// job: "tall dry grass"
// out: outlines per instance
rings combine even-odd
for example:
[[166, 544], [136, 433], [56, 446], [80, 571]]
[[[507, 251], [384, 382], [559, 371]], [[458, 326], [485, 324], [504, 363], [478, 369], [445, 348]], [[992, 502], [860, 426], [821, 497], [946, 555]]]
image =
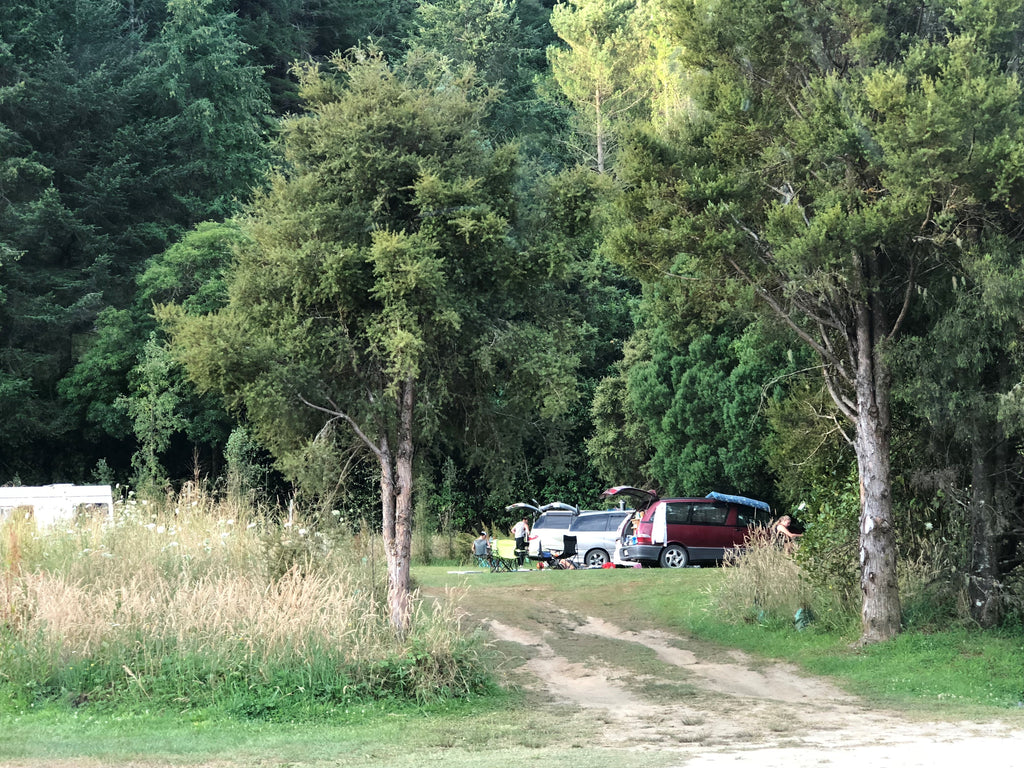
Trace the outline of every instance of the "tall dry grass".
[[[822, 565], [815, 553], [786, 554], [765, 529], [753, 530], [742, 549], [727, 552], [721, 583], [714, 588], [713, 603], [719, 615], [733, 622], [752, 622], [790, 625], [799, 610], [828, 629], [842, 629], [859, 621], [859, 598], [855, 563], [849, 563], [851, 587], [827, 575], [835, 566], [835, 560]], [[920, 537], [904, 548], [909, 554], [901, 554], [898, 560], [899, 585], [905, 624], [917, 627], [941, 627], [968, 620], [965, 592], [956, 564], [961, 555], [947, 537]]]
[[803, 616], [829, 616], [838, 608], [832, 602], [816, 593], [802, 571], [797, 558], [786, 552], [775, 542], [767, 529], [758, 527], [750, 532], [743, 548], [727, 551], [723, 566], [723, 579], [713, 588], [712, 601], [718, 616], [735, 623], [750, 622], [773, 624], [793, 624], [799, 610]]
[[180, 707], [219, 706], [259, 715], [382, 697], [432, 698], [463, 695], [488, 685], [474, 640], [462, 634], [455, 600], [431, 606], [418, 600], [411, 631], [400, 638], [390, 629], [380, 546], [373, 536], [340, 523], [329, 530], [307, 528], [299, 519], [279, 525], [266, 514], [220, 503], [188, 489], [167, 505], [124, 504], [113, 520], [91, 519], [40, 532], [24, 519], [7, 520], [0, 542], [3, 568], [0, 595], [0, 678], [17, 700], [60, 697], [69, 701], [160, 702]]

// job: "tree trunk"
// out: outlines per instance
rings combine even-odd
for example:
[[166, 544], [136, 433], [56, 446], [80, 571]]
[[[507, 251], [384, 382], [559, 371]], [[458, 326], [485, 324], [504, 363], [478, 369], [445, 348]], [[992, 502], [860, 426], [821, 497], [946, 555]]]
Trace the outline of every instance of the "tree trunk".
[[388, 603], [392, 627], [399, 636], [405, 636], [411, 619], [411, 587], [410, 576], [412, 537], [413, 462], [414, 454], [413, 422], [414, 400], [414, 381], [408, 378], [403, 384], [398, 402], [399, 412], [399, 425], [397, 437], [397, 454], [392, 454], [388, 440], [383, 438], [380, 452], [383, 534], [388, 580]]
[[901, 615], [896, 564], [896, 549], [893, 522], [890, 463], [890, 445], [889, 376], [879, 343], [882, 319], [867, 302], [857, 308], [855, 358], [856, 416], [856, 433], [854, 444], [859, 470], [861, 497], [860, 532], [860, 557], [862, 600], [862, 635], [859, 643], [866, 644], [891, 639], [900, 631]]

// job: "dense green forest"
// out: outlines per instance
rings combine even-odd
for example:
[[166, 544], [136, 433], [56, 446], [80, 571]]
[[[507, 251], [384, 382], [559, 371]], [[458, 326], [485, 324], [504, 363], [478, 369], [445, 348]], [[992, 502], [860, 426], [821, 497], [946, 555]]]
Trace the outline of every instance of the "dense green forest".
[[1024, 96], [1018, 71], [1024, 15], [1013, 0], [784, 2], [777, 0], [521, 0], [10, 0], [0, 16], [0, 483], [114, 482], [155, 497], [195, 480], [222, 492], [356, 513], [384, 506], [385, 535], [400, 539], [409, 519], [454, 529], [506, 523], [505, 504], [531, 499], [592, 505], [607, 485], [630, 484], [674, 494], [743, 493], [795, 511], [808, 530], [803, 551], [819, 582], [864, 597], [865, 639], [889, 637], [900, 624], [896, 558], [931, 557], [939, 590], [983, 626], [1024, 618], [1019, 549], [1024, 529], [1024, 366], [1021, 321], [1024, 310]]

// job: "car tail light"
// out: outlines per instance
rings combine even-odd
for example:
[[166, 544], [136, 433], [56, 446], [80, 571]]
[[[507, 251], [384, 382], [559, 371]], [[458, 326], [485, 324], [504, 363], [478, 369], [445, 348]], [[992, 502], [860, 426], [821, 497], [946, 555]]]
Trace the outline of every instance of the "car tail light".
[[637, 525], [636, 538], [636, 543], [639, 545], [650, 545], [653, 543], [652, 538], [652, 524], [642, 522]]

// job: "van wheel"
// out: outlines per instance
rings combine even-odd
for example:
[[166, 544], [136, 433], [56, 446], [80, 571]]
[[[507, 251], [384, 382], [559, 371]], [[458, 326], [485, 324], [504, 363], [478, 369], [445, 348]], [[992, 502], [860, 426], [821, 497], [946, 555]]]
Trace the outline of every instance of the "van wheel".
[[585, 557], [585, 564], [589, 567], [600, 567], [609, 561], [609, 556], [603, 549], [594, 549], [589, 551], [588, 551]]
[[688, 565], [689, 559], [687, 551], [681, 546], [677, 544], [671, 544], [662, 551], [660, 558], [660, 566], [667, 568], [682, 568]]

